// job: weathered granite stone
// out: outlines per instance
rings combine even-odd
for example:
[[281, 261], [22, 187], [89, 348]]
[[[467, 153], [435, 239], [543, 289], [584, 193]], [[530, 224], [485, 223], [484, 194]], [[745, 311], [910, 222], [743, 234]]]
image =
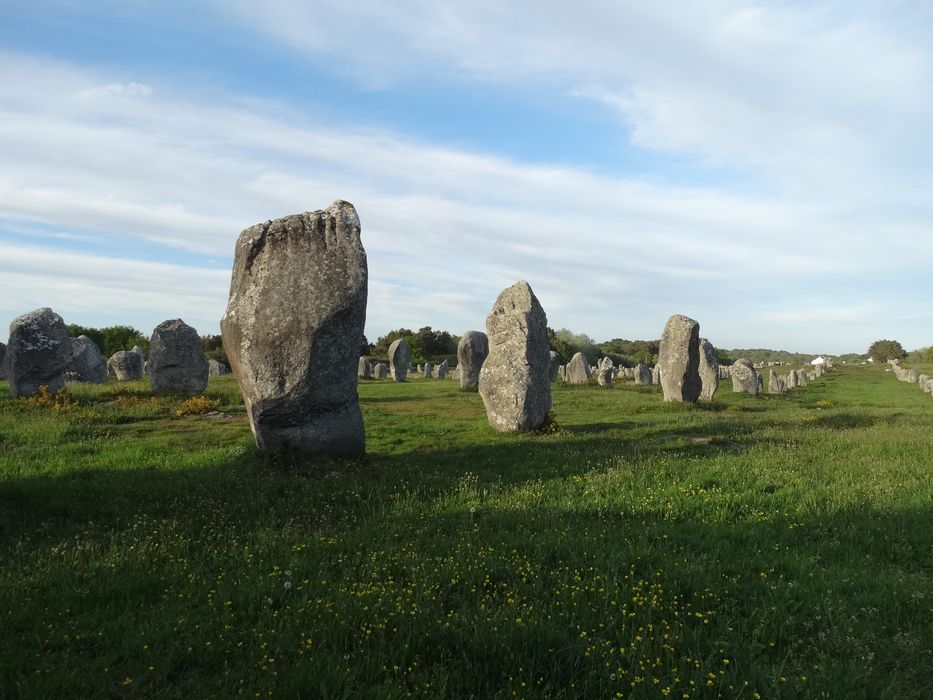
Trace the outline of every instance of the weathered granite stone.
[[357, 373], [358, 378], [372, 378], [372, 366], [369, 360], [365, 357], [361, 356], [358, 360]]
[[797, 374], [797, 386], [802, 387], [807, 386], [808, 379], [816, 379], [815, 373], [809, 373], [801, 370]]
[[436, 378], [441, 380], [446, 378], [449, 366], [448, 362], [445, 358], [440, 364], [436, 366]]
[[406, 381], [408, 372], [411, 368], [411, 355], [409, 347], [407, 343], [403, 338], [399, 338], [391, 343], [388, 350], [389, 364], [390, 374], [395, 381], [402, 382]]
[[791, 370], [787, 376], [786, 385], [786, 389], [791, 389], [799, 387], [799, 379], [802, 372], [798, 372], [797, 370]]
[[661, 372], [659, 366], [655, 365], [655, 366], [651, 368], [651, 381], [652, 385], [661, 385]]
[[774, 373], [773, 370], [769, 370], [768, 393], [771, 394], [783, 394], [785, 390], [785, 385], [784, 380], [781, 376]]
[[433, 378], [434, 374], [434, 366], [432, 362], [425, 362], [423, 366], [423, 377], [428, 379]]
[[364, 424], [358, 401], [356, 373], [365, 321], [368, 277], [366, 255], [360, 237], [360, 221], [352, 204], [337, 200], [327, 210], [304, 213], [257, 225], [242, 232], [237, 243], [229, 303], [221, 327], [228, 358], [242, 391], [257, 445], [263, 449], [292, 448], [314, 453], [359, 454], [365, 451]]
[[110, 357], [107, 364], [109, 372], [113, 374], [119, 381], [135, 381], [143, 378], [144, 368], [144, 363], [141, 355], [131, 351], [119, 351]]
[[208, 363], [203, 351], [200, 338], [196, 330], [179, 319], [163, 321], [154, 329], [150, 343], [149, 378], [153, 391], [157, 394], [178, 392], [193, 396], [201, 394], [207, 385], [209, 373]]
[[17, 317], [10, 324], [7, 351], [5, 360], [11, 398], [32, 396], [38, 392], [40, 386], [46, 386], [49, 392], [55, 392], [64, 388], [64, 371], [72, 359], [72, 344], [62, 318], [46, 306]]
[[589, 380], [591, 376], [591, 368], [587, 359], [583, 353], [577, 352], [566, 366], [566, 381], [570, 384], [586, 384]]
[[71, 340], [72, 350], [72, 360], [66, 369], [65, 374], [66, 381], [97, 383], [105, 383], [108, 376], [108, 366], [95, 342], [85, 335], [81, 335]]
[[550, 362], [549, 369], [549, 381], [554, 382], [560, 374], [561, 367], [559, 354], [555, 351], [549, 350], [549, 357]]
[[757, 375], [757, 392], [759, 396], [762, 393], [763, 389], [763, 377], [759, 372]]
[[604, 367], [596, 372], [597, 385], [611, 388], [613, 383], [613, 369], [610, 367]]
[[487, 335], [480, 331], [471, 330], [464, 333], [459, 342], [457, 351], [458, 367], [460, 371], [460, 388], [474, 390], [478, 388], [480, 372], [483, 364], [489, 352], [489, 344]]
[[373, 372], [376, 379], [383, 379], [387, 378], [389, 371], [388, 365], [384, 363], [377, 363], [374, 368]]
[[486, 322], [490, 351], [480, 372], [479, 391], [484, 403], [490, 425], [498, 431], [522, 432], [538, 429], [544, 425], [551, 406], [551, 387], [548, 378], [550, 362], [546, 314], [527, 282], [521, 281], [503, 291], [496, 300]]
[[759, 380], [759, 375], [750, 362], [744, 358], [740, 358], [735, 361], [731, 367], [731, 376], [733, 392], [738, 393], [745, 392], [756, 396], [760, 393]]
[[6, 344], [0, 342], [0, 381], [7, 379], [6, 358]]
[[230, 371], [225, 364], [212, 358], [208, 358], [208, 372], [209, 376], [218, 376], [226, 374]]
[[639, 385], [651, 385], [653, 381], [653, 374], [650, 368], [642, 363], [637, 363], [633, 369], [633, 378], [635, 383]]
[[597, 362], [597, 368], [599, 369], [610, 368], [614, 368], [614, 363], [612, 359], [606, 355]]
[[702, 385], [699, 373], [700, 354], [699, 325], [695, 320], [676, 313], [668, 319], [661, 336], [658, 362], [655, 369], [658, 374], [665, 401], [684, 402], [695, 403], [699, 397]]
[[141, 356], [145, 359], [145, 354], [146, 354], [143, 348], [139, 345], [134, 345], [132, 349], [129, 351], [134, 352], [135, 352]]
[[698, 370], [701, 382], [701, 388], [700, 399], [704, 401], [712, 401], [715, 394], [719, 387], [720, 371], [718, 360], [714, 346], [706, 339], [701, 338], [699, 345], [699, 368]]

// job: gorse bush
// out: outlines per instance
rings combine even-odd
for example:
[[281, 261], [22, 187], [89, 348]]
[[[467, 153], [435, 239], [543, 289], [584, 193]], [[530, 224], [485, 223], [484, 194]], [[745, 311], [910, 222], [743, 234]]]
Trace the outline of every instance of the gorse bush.
[[35, 395], [28, 397], [23, 397], [19, 399], [22, 404], [27, 407], [32, 409], [37, 408], [50, 408], [57, 412], [66, 412], [74, 410], [79, 405], [76, 399], [65, 389], [54, 392], [49, 392], [47, 385], [41, 385]]
[[208, 399], [204, 396], [196, 396], [184, 401], [176, 411], [176, 416], [197, 415], [203, 415], [217, 409], [221, 403], [217, 400]]

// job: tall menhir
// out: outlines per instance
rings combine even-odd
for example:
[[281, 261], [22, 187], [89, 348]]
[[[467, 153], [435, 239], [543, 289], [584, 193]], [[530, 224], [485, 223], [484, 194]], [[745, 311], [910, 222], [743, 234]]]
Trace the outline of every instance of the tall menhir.
[[241, 232], [236, 247], [229, 300], [221, 325], [225, 351], [243, 394], [256, 444], [262, 449], [290, 448], [312, 453], [353, 455], [365, 452], [364, 426], [357, 395], [357, 369], [365, 322], [368, 275], [366, 255], [360, 238], [361, 224], [353, 204], [338, 200], [325, 210], [293, 215], [251, 227]]

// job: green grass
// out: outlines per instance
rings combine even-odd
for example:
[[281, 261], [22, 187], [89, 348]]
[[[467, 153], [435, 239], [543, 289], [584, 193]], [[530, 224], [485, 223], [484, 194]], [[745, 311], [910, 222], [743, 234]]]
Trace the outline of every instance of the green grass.
[[415, 697], [933, 698], [933, 398], [876, 367], [840, 367], [781, 398], [733, 394], [726, 380], [712, 406], [665, 405], [656, 387], [553, 386], [556, 433], [520, 436], [497, 434], [487, 426], [480, 396], [459, 391], [455, 381], [361, 382], [369, 455], [362, 461], [320, 460], [256, 452], [233, 378], [212, 378], [206, 395], [220, 402], [221, 416], [177, 416], [181, 398], [152, 399], [145, 384], [73, 388], [77, 405], [63, 411], [11, 401], [0, 388], [0, 697]]

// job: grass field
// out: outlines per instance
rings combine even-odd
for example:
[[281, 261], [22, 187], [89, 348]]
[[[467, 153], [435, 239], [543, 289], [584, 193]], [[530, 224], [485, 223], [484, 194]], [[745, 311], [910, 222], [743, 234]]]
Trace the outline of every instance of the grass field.
[[219, 401], [221, 416], [176, 416], [181, 399], [153, 399], [144, 383], [69, 388], [74, 400], [58, 408], [11, 400], [0, 383], [0, 697], [244, 697], [931, 698], [933, 685], [933, 398], [876, 367], [841, 367], [783, 397], [733, 395], [726, 380], [712, 406], [665, 405], [656, 387], [554, 386], [555, 432], [525, 436], [496, 434], [487, 426], [480, 396], [459, 391], [455, 381], [363, 381], [359, 390], [367, 429], [368, 458], [357, 462], [314, 461], [256, 453], [233, 378], [212, 378], [207, 397]]

